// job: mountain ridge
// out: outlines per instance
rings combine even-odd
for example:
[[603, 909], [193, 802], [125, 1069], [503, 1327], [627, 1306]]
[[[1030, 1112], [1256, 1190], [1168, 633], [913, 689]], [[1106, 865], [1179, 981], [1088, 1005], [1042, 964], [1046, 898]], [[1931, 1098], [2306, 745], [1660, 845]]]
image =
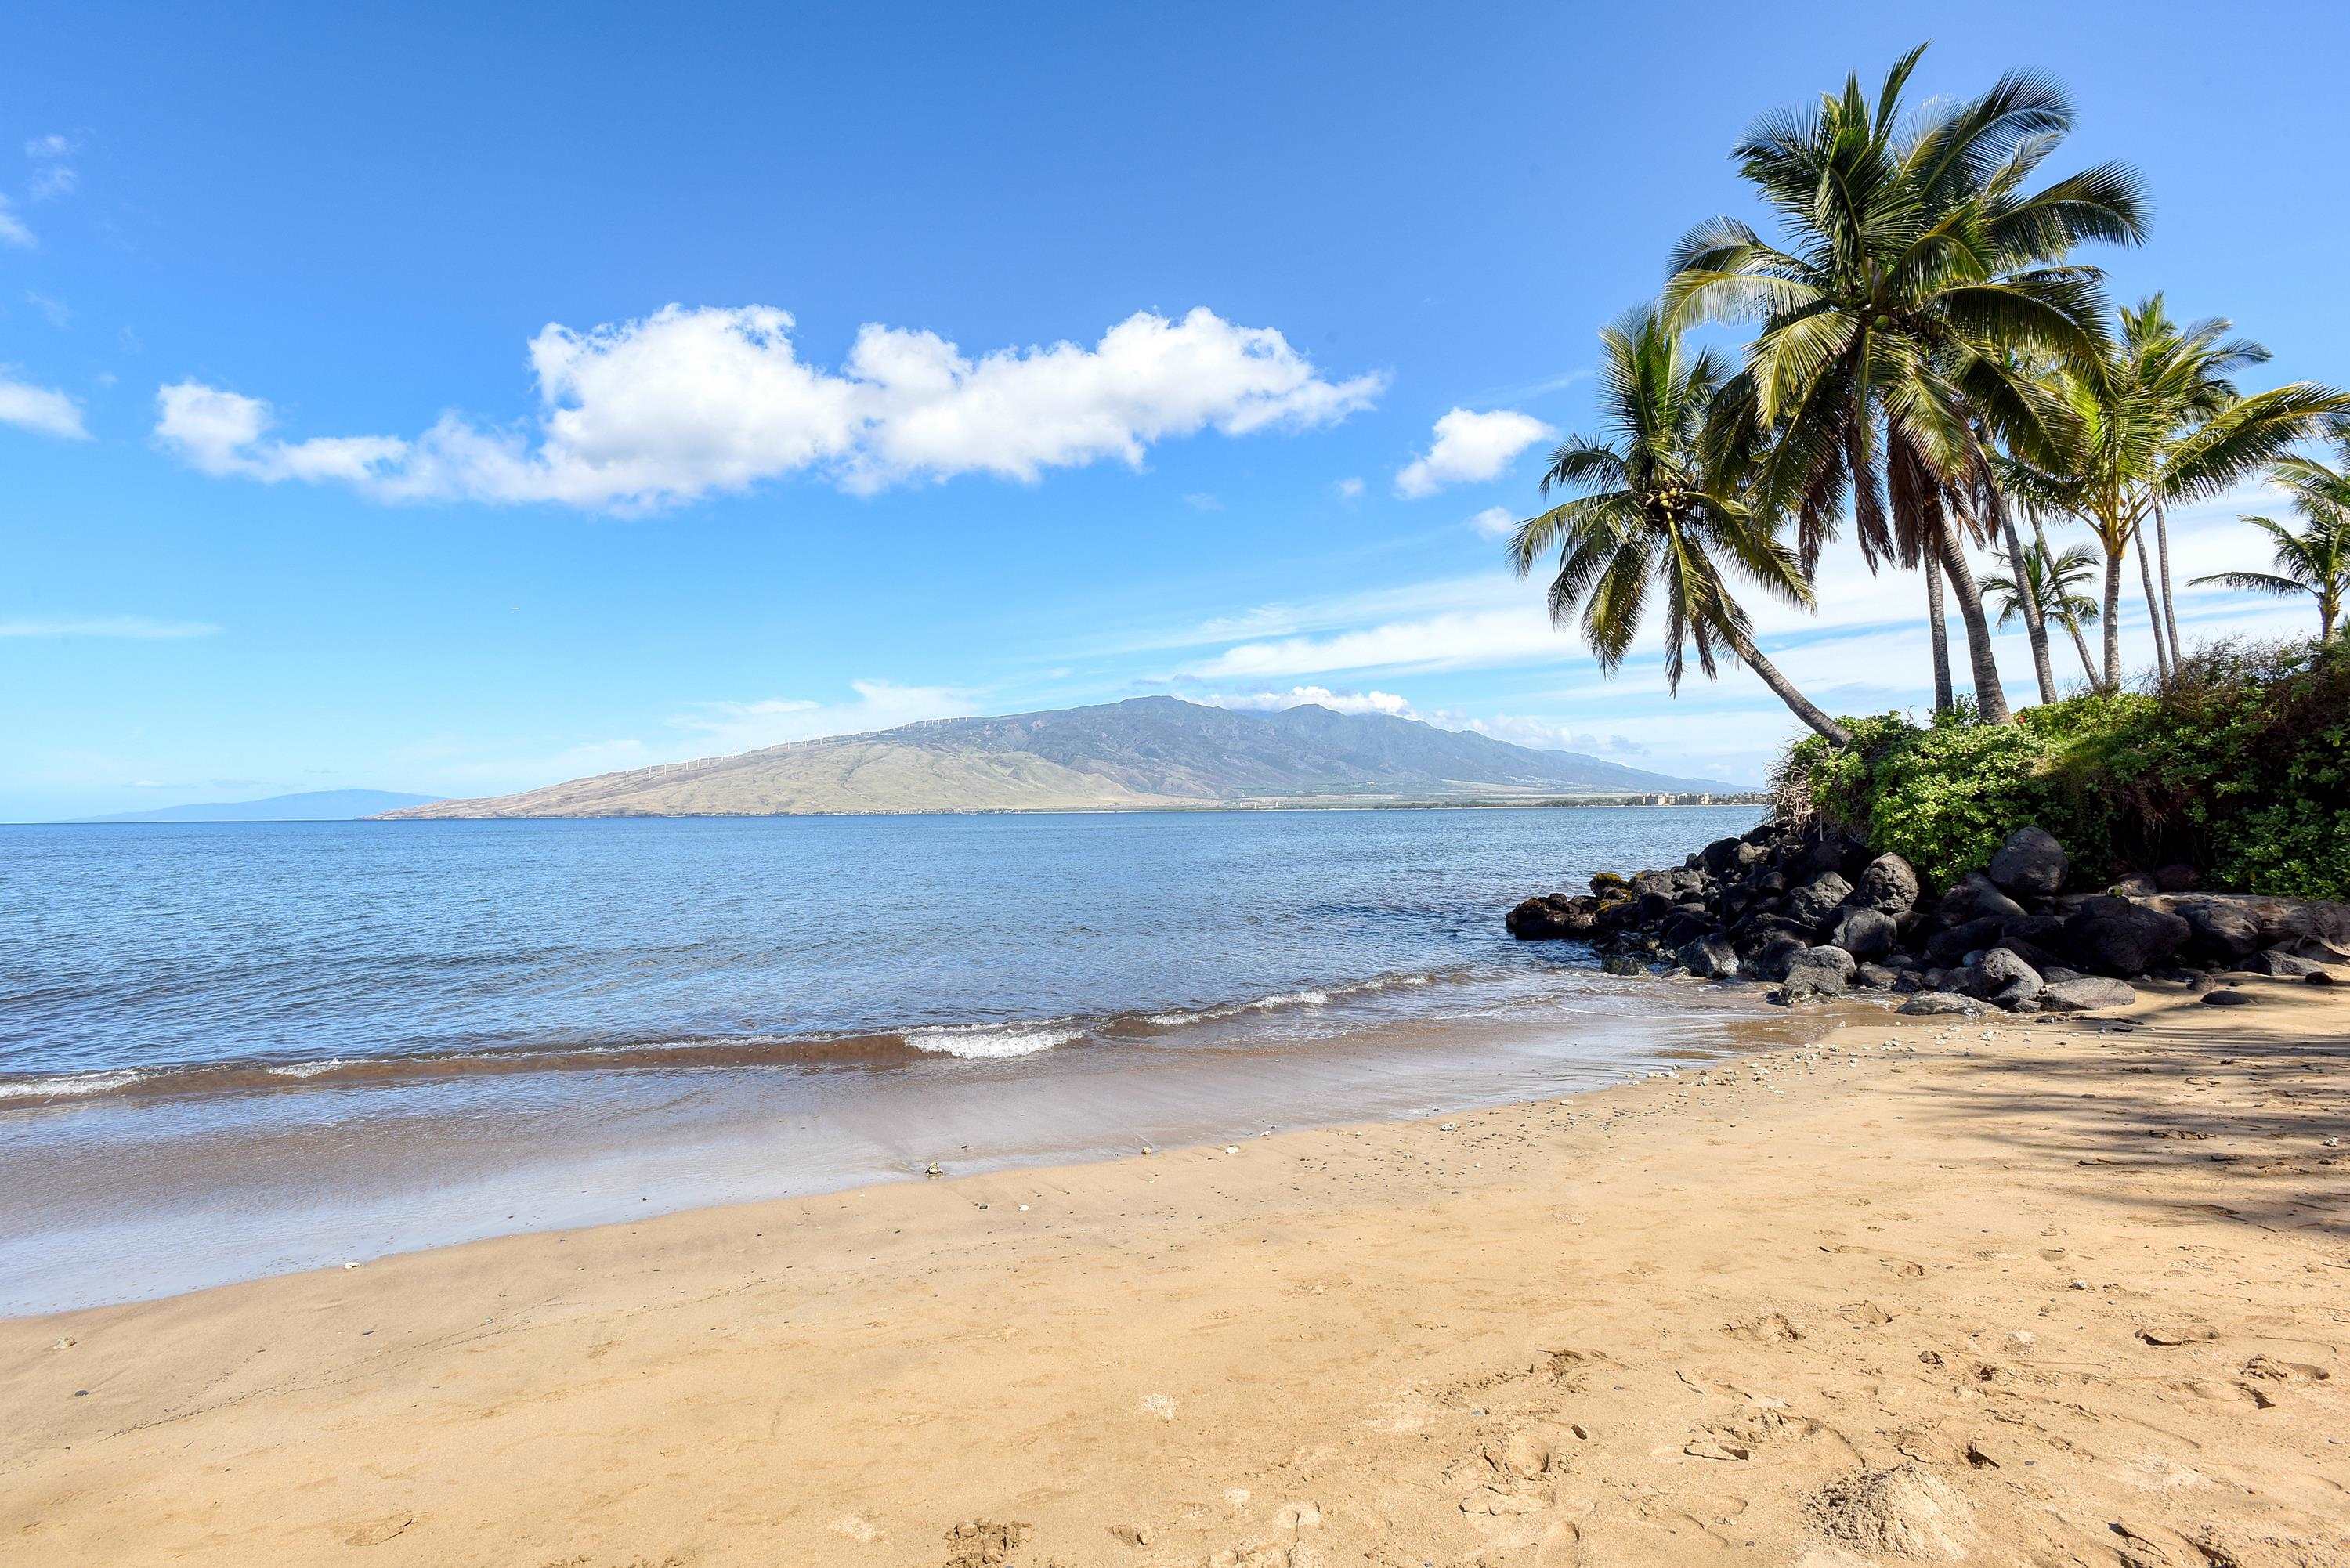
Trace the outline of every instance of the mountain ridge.
[[1539, 750], [1388, 714], [1347, 715], [1313, 704], [1263, 712], [1220, 708], [1158, 695], [1085, 707], [985, 717], [921, 721], [889, 730], [789, 742], [741, 753], [601, 774], [501, 796], [437, 802], [384, 813], [393, 818], [892, 814], [1416, 804], [1503, 804], [1619, 794], [1744, 793], [1750, 786], [1657, 774], [1572, 753]]
[[293, 793], [247, 801], [200, 803], [73, 819], [79, 825], [132, 825], [144, 823], [332, 821], [360, 820], [387, 814], [391, 811], [432, 804], [442, 798], [416, 793], [365, 789], [345, 789]]

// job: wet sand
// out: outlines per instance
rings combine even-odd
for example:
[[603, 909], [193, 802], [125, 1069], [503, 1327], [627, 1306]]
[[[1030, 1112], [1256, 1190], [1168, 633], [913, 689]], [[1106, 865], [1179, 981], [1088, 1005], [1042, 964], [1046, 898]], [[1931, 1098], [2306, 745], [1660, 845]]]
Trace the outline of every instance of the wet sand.
[[0, 1317], [103, 1305], [484, 1239], [919, 1179], [933, 1160], [960, 1173], [1070, 1163], [1284, 1129], [1456, 1111], [1591, 1089], [1720, 1054], [1759, 1029], [1783, 1039], [1812, 1037], [1819, 1023], [1762, 1006], [1758, 990], [1623, 980], [1573, 971], [1519, 991], [1492, 982], [1430, 983], [1139, 1030], [1133, 1035], [972, 1060], [902, 1048], [879, 1063], [833, 1053], [812, 1064], [794, 1052], [682, 1064], [635, 1050], [556, 1070], [517, 1071], [501, 1059], [461, 1072], [270, 1078], [254, 1089], [130, 1093], [0, 1106], [0, 1158], [11, 1200], [0, 1206]]
[[906, 1564], [920, 1568], [1760, 1563], [2340, 1563], [2350, 1560], [2350, 1011], [2338, 991], [2248, 980], [2260, 1006], [2227, 1010], [2152, 993], [2126, 1033], [2080, 1021], [1920, 1023], [1865, 1012], [1825, 1039], [1587, 1095], [1403, 1123], [1311, 1130], [1050, 1169], [1005, 1170], [495, 1241], [66, 1316], [0, 1322], [0, 1563]]

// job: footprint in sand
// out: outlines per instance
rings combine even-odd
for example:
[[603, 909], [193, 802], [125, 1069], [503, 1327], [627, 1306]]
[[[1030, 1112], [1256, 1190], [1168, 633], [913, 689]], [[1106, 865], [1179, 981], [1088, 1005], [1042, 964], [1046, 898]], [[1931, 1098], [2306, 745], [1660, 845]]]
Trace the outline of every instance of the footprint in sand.
[[958, 1524], [945, 1534], [950, 1553], [940, 1568], [997, 1568], [1010, 1562], [1012, 1552], [1025, 1540], [1032, 1527], [1024, 1522], [1010, 1521], [999, 1522], [975, 1519]]
[[416, 1521], [413, 1513], [398, 1511], [359, 1522], [346, 1538], [347, 1544], [361, 1547], [376, 1545], [390, 1540], [407, 1531]]
[[1723, 1324], [1723, 1333], [1760, 1343], [1792, 1343], [1803, 1340], [1806, 1335], [1805, 1325], [1781, 1314], [1773, 1313], [1758, 1318]]

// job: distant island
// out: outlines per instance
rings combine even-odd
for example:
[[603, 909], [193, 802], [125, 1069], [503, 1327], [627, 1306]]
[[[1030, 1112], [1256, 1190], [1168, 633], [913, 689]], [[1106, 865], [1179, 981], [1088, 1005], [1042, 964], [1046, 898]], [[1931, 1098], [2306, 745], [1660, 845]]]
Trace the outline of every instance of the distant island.
[[920, 722], [888, 731], [795, 742], [734, 755], [609, 774], [498, 797], [411, 804], [382, 814], [396, 818], [547, 817], [884, 814], [1425, 805], [1549, 804], [1617, 797], [1715, 798], [1750, 794], [1754, 786], [1656, 774], [1573, 753], [1534, 749], [1388, 715], [1346, 715], [1315, 704], [1257, 713], [1150, 696], [1068, 710]]
[[442, 797], [411, 793], [366, 789], [346, 789], [287, 794], [250, 801], [194, 804], [77, 819], [85, 824], [125, 824], [317, 821], [359, 820], [396, 811], [432, 805]]

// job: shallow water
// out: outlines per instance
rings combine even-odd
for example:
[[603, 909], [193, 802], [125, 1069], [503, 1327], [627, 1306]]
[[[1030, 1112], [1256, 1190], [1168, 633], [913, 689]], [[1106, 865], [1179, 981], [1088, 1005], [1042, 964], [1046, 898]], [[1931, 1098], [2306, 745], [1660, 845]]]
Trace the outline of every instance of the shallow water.
[[0, 1313], [141, 1296], [511, 1231], [584, 1224], [706, 1203], [821, 1190], [918, 1171], [1073, 1158], [1301, 1125], [1495, 1103], [1608, 1082], [1721, 1044], [1725, 1019], [1756, 1012], [1746, 993], [1602, 977], [1578, 947], [1510, 941], [1500, 915], [1528, 891], [1581, 884], [1594, 870], [1665, 864], [1755, 819], [1753, 807], [0, 828], [0, 1157], [13, 1196], [0, 1214]]

